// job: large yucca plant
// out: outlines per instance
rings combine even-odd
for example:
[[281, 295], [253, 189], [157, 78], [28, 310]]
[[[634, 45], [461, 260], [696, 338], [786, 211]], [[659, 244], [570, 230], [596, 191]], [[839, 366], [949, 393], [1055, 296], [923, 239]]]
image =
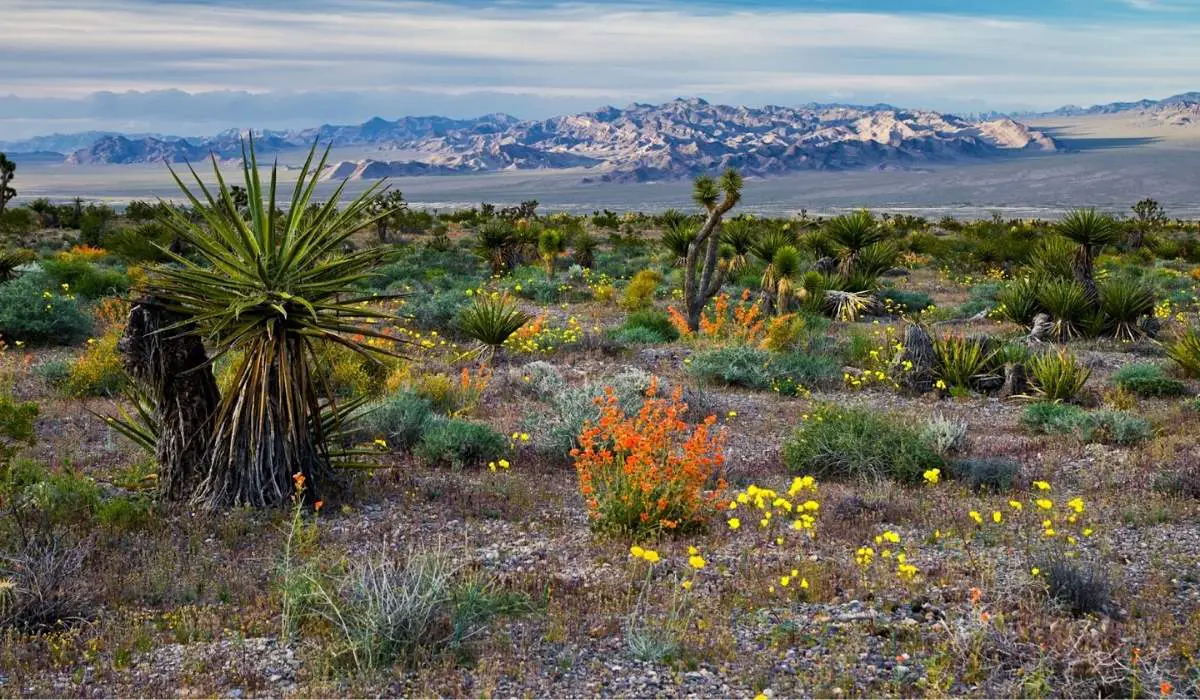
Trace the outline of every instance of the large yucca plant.
[[949, 335], [934, 339], [933, 345], [936, 375], [951, 387], [968, 389], [976, 382], [989, 376], [989, 369], [996, 351], [989, 348], [989, 342], [984, 338], [959, 335]]
[[860, 252], [867, 247], [884, 240], [887, 234], [869, 211], [863, 209], [847, 215], [842, 215], [831, 219], [825, 227], [825, 231], [829, 238], [842, 249], [841, 270], [844, 275], [849, 275], [854, 267]]
[[722, 244], [729, 246], [731, 253], [729, 257], [729, 268], [732, 273], [747, 267], [753, 247], [759, 236], [758, 224], [755, 220], [747, 218], [736, 218], [728, 221], [723, 224], [721, 235]]
[[475, 253], [489, 264], [492, 274], [496, 276], [501, 276], [508, 270], [520, 243], [515, 228], [511, 222], [499, 219], [494, 219], [486, 222], [477, 228], [473, 246]]
[[1084, 286], [1070, 279], [1049, 281], [1040, 285], [1038, 293], [1038, 303], [1050, 315], [1053, 326], [1052, 333], [1058, 340], [1067, 340], [1080, 334], [1082, 324], [1089, 311], [1089, 305]]
[[1094, 278], [1094, 258], [1106, 246], [1114, 244], [1121, 238], [1121, 226], [1109, 215], [1097, 213], [1096, 209], [1082, 209], [1069, 212], [1056, 227], [1057, 233], [1077, 244], [1078, 248], [1072, 265], [1075, 280], [1082, 285], [1089, 305], [1097, 309], [1099, 305], [1099, 295]]
[[1028, 278], [1022, 278], [1010, 282], [1004, 285], [997, 294], [997, 314], [1006, 319], [1023, 326], [1027, 326], [1031, 324], [1034, 318], [1041, 310], [1039, 299], [1040, 285], [1036, 279]]
[[0, 251], [0, 283], [10, 281], [16, 277], [18, 268], [36, 259], [37, 255], [32, 250], [19, 249], [14, 250]]
[[330, 429], [344, 417], [317, 357], [323, 343], [336, 343], [369, 357], [391, 349], [365, 343], [365, 337], [388, 338], [367, 323], [395, 318], [367, 306], [370, 299], [355, 296], [353, 288], [390, 255], [386, 248], [370, 248], [344, 254], [344, 245], [355, 232], [392, 212], [366, 212], [378, 184], [339, 209], [344, 181], [323, 204], [313, 204], [313, 195], [329, 154], [327, 150], [314, 167], [315, 143], [300, 171], [289, 200], [278, 198], [277, 167], [272, 167], [268, 183], [262, 182], [252, 143], [242, 151], [246, 214], [238, 213], [233, 192], [212, 160], [217, 189], [212, 191], [189, 165], [194, 184], [186, 184], [176, 171], [171, 172], [198, 219], [194, 221], [174, 208], [168, 208], [162, 221], [191, 251], [188, 257], [169, 252], [173, 264], [154, 270], [147, 285], [148, 293], [186, 320], [175, 326], [201, 335], [215, 358], [228, 354], [237, 358], [231, 385], [221, 398], [213, 417], [207, 471], [192, 499], [213, 509], [237, 505], [273, 506], [288, 502], [300, 474], [305, 478], [305, 497], [316, 498], [328, 487], [331, 474]]
[[663, 245], [670, 254], [674, 265], [682, 265], [688, 253], [688, 248], [695, 239], [698, 233], [698, 226], [686, 218], [678, 221], [672, 219], [664, 229], [661, 240]]
[[1155, 307], [1156, 299], [1153, 289], [1139, 280], [1124, 278], [1115, 278], [1102, 282], [1099, 288], [1101, 309], [1105, 321], [1106, 329], [1119, 339], [1134, 340], [1142, 334], [1138, 324], [1139, 319], [1152, 313]]
[[1070, 401], [1080, 392], [1090, 376], [1091, 370], [1080, 363], [1074, 354], [1060, 348], [1051, 352], [1046, 352], [1032, 358], [1029, 363], [1028, 368], [1035, 391], [1040, 398], [1053, 402]]

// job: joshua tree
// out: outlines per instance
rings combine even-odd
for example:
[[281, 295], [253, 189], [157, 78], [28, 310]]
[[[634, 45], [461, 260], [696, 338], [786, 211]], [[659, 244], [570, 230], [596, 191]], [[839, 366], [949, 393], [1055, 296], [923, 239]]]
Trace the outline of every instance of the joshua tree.
[[707, 211], [704, 221], [688, 248], [684, 266], [684, 299], [689, 329], [693, 332], [698, 331], [702, 311], [710, 299], [715, 296], [723, 283], [726, 271], [720, 264], [718, 253], [720, 245], [720, 228], [723, 217], [740, 201], [744, 179], [735, 169], [728, 169], [721, 177], [719, 181], [707, 176], [698, 177], [694, 184], [693, 199]]
[[1118, 224], [1111, 216], [1097, 213], [1095, 209], [1081, 209], [1069, 212], [1057, 226], [1057, 232], [1078, 245], [1072, 266], [1075, 279], [1082, 285], [1089, 305], [1097, 309], [1100, 300], [1094, 277], [1094, 258], [1106, 246], [1117, 242], [1120, 230]]
[[537, 243], [538, 252], [546, 270], [548, 280], [553, 280], [556, 260], [566, 249], [566, 240], [562, 232], [556, 229], [546, 229], [540, 232]]
[[15, 198], [17, 194], [16, 190], [9, 185], [15, 177], [16, 164], [8, 159], [5, 153], [0, 153], [0, 215], [2, 215], [8, 202]]
[[[314, 166], [315, 146], [301, 170], [285, 214], [276, 204], [277, 173], [273, 168], [268, 187], [261, 182], [251, 141], [242, 169], [249, 204], [246, 218], [235, 214], [232, 188], [226, 184], [214, 160], [215, 192], [205, 187], [193, 169], [194, 190], [172, 171], [177, 183], [203, 221], [196, 223], [173, 207], [165, 213], [162, 223], [193, 250], [189, 258], [171, 253], [172, 265], [155, 270], [146, 286], [150, 298], [176, 319], [147, 325], [165, 340], [194, 333], [217, 356], [237, 357], [231, 389], [212, 408], [210, 427], [187, 444], [205, 446], [191, 501], [212, 509], [238, 505], [273, 506], [285, 503], [294, 492], [295, 474], [304, 476], [307, 498], [317, 498], [330, 487], [333, 462], [330, 439], [355, 401], [338, 402], [317, 358], [325, 344], [340, 345], [368, 357], [383, 350], [366, 343], [363, 337], [387, 337], [365, 324], [394, 317], [370, 308], [352, 290], [373, 268], [390, 257], [388, 249], [375, 247], [341, 254], [342, 246], [360, 227], [375, 223], [365, 212], [375, 187], [339, 210], [338, 205], [344, 182], [315, 214], [306, 212], [330, 151]], [[207, 367], [196, 355], [192, 369]], [[164, 376], [149, 384], [162, 388]], [[211, 391], [203, 385], [196, 392]]]
[[1141, 200], [1131, 207], [1137, 218], [1130, 227], [1127, 240], [1127, 244], [1130, 249], [1137, 250], [1143, 245], [1146, 234], [1152, 229], [1163, 225], [1166, 221], [1166, 215], [1158, 202], [1150, 197]]
[[382, 244], [389, 242], [389, 228], [394, 224], [398, 223], [398, 219], [407, 208], [407, 204], [404, 200], [401, 192], [397, 190], [390, 190], [380, 193], [372, 198], [366, 212], [373, 217], [377, 217], [375, 221], [378, 242]]

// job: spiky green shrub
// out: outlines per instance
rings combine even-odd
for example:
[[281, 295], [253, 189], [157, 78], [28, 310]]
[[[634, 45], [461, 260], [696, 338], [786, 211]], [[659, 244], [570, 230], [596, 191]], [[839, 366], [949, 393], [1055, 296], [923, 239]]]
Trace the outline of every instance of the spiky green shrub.
[[674, 264], [679, 264], [686, 258], [689, 247], [696, 237], [698, 232], [698, 225], [686, 219], [678, 221], [673, 221], [667, 225], [663, 232], [661, 242], [664, 247], [670, 255]]
[[1040, 293], [1040, 285], [1036, 279], [1027, 277], [1015, 280], [1003, 286], [996, 295], [997, 307], [997, 314], [1005, 319], [1026, 327], [1031, 324], [1035, 315], [1043, 310], [1039, 299]]
[[921, 435], [921, 431], [903, 419], [862, 408], [849, 408], [827, 405], [816, 409], [783, 445], [782, 456], [784, 462], [792, 472], [837, 479], [875, 478], [886, 477], [905, 483], [920, 483], [926, 470], [943, 467], [943, 460]]
[[[799, 251], [793, 245], [784, 245], [777, 249], [767, 269], [770, 274], [770, 282], [774, 285], [769, 291], [774, 294], [776, 310], [781, 313], [785, 313], [797, 289], [795, 282], [796, 275], [800, 272], [801, 260]], [[764, 273], [764, 285], [769, 280]]]
[[1112, 379], [1117, 386], [1128, 390], [1140, 396], [1151, 397], [1179, 396], [1187, 393], [1187, 386], [1182, 382], [1168, 376], [1160, 365], [1148, 363], [1131, 363], [1120, 368], [1113, 375]]
[[499, 219], [494, 219], [486, 222], [477, 229], [473, 244], [474, 252], [489, 265], [493, 275], [497, 276], [502, 275], [514, 266], [516, 251], [520, 243], [516, 230], [511, 222]]
[[1100, 308], [1104, 316], [1105, 332], [1110, 333], [1118, 338], [1133, 340], [1142, 335], [1137, 322], [1143, 317], [1153, 313], [1156, 302], [1156, 297], [1152, 288], [1138, 280], [1126, 278], [1114, 278], [1102, 282], [1099, 286]]
[[842, 249], [846, 268], [849, 269], [860, 252], [867, 247], [884, 240], [886, 233], [869, 211], [862, 209], [851, 214], [838, 216], [828, 221], [824, 230], [825, 234]]
[[1043, 280], [1066, 279], [1073, 279], [1073, 270], [1072, 265], [1076, 252], [1076, 245], [1071, 241], [1060, 235], [1049, 235], [1038, 242], [1031, 256], [1029, 272], [1033, 278]]
[[18, 273], [18, 268], [36, 259], [37, 255], [32, 250], [19, 249], [14, 250], [0, 250], [0, 283], [8, 282], [16, 277]]
[[966, 389], [988, 376], [994, 351], [990, 349], [987, 338], [951, 334], [933, 339], [933, 346], [935, 361], [934, 369], [935, 375], [951, 387]]
[[1066, 340], [1078, 336], [1082, 331], [1081, 325], [1090, 308], [1084, 287], [1073, 280], [1062, 279], [1043, 282], [1039, 288], [1038, 303], [1049, 315], [1053, 324], [1053, 335], [1060, 340]]
[[463, 334], [477, 342], [479, 353], [490, 354], [498, 351], [505, 341], [530, 320], [529, 316], [519, 308], [516, 302], [505, 294], [476, 294], [472, 303], [461, 311], [458, 320], [458, 327]]
[[1063, 606], [1074, 616], [1108, 613], [1112, 605], [1112, 585], [1104, 568], [1097, 564], [1066, 557], [1062, 554], [1055, 554], [1050, 559], [1037, 562], [1046, 585], [1046, 593], [1050, 600]]
[[1177, 364], [1186, 376], [1193, 378], [1200, 378], [1200, 327], [1194, 326], [1189, 326], [1178, 333], [1166, 346], [1167, 355]]
[[1121, 234], [1121, 228], [1111, 216], [1097, 212], [1094, 208], [1074, 210], [1068, 213], [1056, 227], [1057, 233], [1075, 243], [1078, 247], [1071, 264], [1074, 280], [1083, 287], [1085, 298], [1089, 307], [1098, 306], [1099, 298], [1094, 279], [1094, 260], [1103, 248], [1118, 242]]
[[1072, 400], [1077, 396], [1091, 374], [1091, 370], [1083, 366], [1075, 355], [1062, 348], [1033, 357], [1029, 362], [1028, 367], [1032, 384], [1038, 396], [1043, 399], [1052, 402]]

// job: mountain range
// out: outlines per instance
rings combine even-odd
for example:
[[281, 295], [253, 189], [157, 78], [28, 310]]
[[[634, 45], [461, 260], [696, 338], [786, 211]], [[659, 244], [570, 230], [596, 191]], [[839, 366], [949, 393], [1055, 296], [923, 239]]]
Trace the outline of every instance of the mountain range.
[[[887, 105], [810, 104], [797, 107], [770, 106], [754, 108], [713, 104], [697, 98], [678, 99], [659, 105], [637, 104], [539, 120], [523, 120], [499, 113], [464, 120], [437, 116], [405, 117], [392, 121], [377, 117], [357, 125], [329, 125], [297, 130], [230, 130], [202, 138], [104, 132], [54, 135], [0, 144], [13, 157], [46, 162], [59, 158], [67, 164], [120, 164], [197, 161], [214, 154], [222, 160], [240, 160], [243, 139], [253, 134], [258, 152], [268, 154], [305, 148], [315, 143], [377, 151], [381, 156], [335, 163], [324, 173], [328, 177], [374, 178], [487, 172], [511, 169], [578, 169], [585, 180], [624, 181], [670, 180], [735, 166], [748, 175], [765, 176], [805, 170], [914, 169], [928, 165], [1061, 150], [1053, 138], [1022, 123], [1025, 118], [1131, 115], [1148, 124], [1181, 127], [1200, 125], [1200, 91], [1160, 99], [1113, 103], [1086, 108], [1071, 106], [1035, 115], [989, 114], [963, 117], [926, 110], [910, 110]], [[401, 152], [407, 159], [389, 160], [387, 154]]]

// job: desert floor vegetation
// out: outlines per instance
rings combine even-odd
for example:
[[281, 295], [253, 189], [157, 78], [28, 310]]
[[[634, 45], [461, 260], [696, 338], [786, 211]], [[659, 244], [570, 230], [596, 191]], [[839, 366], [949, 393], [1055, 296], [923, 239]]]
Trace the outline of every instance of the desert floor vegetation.
[[[1129, 221], [1082, 210], [1060, 222], [994, 219], [967, 222], [859, 212], [837, 218], [764, 219], [737, 213], [740, 177], [699, 181], [694, 211], [576, 215], [539, 211], [536, 202], [435, 213], [410, 211], [396, 191], [318, 202], [308, 190], [278, 194], [250, 168], [243, 183], [211, 183], [185, 206], [133, 203], [121, 212], [46, 203], [0, 226], [0, 695], [421, 696], [1200, 696], [1200, 245], [1195, 222], [1161, 220], [1128, 250]], [[190, 441], [184, 423], [210, 438]]]

